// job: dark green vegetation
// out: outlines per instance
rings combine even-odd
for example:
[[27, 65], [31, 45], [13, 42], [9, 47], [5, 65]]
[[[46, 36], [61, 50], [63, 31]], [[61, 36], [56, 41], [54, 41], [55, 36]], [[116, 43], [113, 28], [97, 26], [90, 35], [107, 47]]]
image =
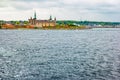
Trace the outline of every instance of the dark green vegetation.
[[6, 21], [0, 20], [0, 28], [1, 30], [2, 26], [5, 22]]
[[86, 26], [70, 26], [66, 25], [62, 26], [61, 25], [57, 25], [54, 27], [50, 26], [48, 27], [36, 28], [35, 26], [35, 29], [41, 29], [50, 30], [48, 29], [54, 30], [52, 29], [61, 30], [69, 30], [82, 29], [86, 29]]
[[6, 21], [0, 20], [0, 23], [1, 25], [7, 23], [15, 25], [27, 25], [28, 23], [28, 21]]
[[120, 25], [120, 22], [104, 22], [90, 21], [73, 21], [69, 20], [66, 20], [62, 21], [57, 21], [58, 24], [63, 25], [68, 25], [66, 24], [71, 25], [92, 25], [90, 26], [95, 25], [99, 25], [103, 26], [108, 25], [113, 26]]

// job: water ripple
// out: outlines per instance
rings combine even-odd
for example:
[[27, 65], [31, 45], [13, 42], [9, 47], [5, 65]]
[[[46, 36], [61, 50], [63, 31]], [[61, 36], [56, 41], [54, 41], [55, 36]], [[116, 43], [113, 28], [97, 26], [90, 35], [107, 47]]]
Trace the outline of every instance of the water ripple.
[[120, 42], [119, 44], [120, 39], [119, 32], [120, 34], [120, 29], [93, 29], [91, 30], [40, 30], [0, 30], [0, 80], [120, 80]]

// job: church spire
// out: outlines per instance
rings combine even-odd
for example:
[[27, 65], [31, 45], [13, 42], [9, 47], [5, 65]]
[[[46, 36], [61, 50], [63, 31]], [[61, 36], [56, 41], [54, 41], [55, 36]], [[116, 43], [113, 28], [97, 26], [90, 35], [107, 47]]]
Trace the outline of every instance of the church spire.
[[36, 19], [36, 12], [34, 12], [34, 19]]

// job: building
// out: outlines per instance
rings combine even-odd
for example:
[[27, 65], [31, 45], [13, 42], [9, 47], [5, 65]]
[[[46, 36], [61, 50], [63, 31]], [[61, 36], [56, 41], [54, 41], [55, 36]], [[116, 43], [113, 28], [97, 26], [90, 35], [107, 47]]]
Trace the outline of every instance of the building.
[[55, 17], [53, 21], [52, 18], [52, 16], [49, 16], [51, 17], [47, 20], [37, 20], [36, 15], [36, 11], [34, 14], [34, 18], [31, 17], [29, 20], [29, 24], [39, 28], [42, 27], [50, 27], [48, 26], [55, 27], [56, 25], [56, 19]]

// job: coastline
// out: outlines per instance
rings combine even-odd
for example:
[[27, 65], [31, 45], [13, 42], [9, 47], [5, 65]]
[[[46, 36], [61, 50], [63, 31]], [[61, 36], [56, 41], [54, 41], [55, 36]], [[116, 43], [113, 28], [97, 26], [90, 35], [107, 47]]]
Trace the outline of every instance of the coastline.
[[9, 29], [10, 30], [79, 30], [88, 29], [92, 29], [85, 26], [57, 26], [51, 27], [53, 26], [45, 27], [39, 27], [28, 25], [24, 26], [24, 27], [19, 25], [15, 26], [14, 25], [10, 26], [9, 25], [7, 26], [2, 26], [0, 29], [5, 30]]

